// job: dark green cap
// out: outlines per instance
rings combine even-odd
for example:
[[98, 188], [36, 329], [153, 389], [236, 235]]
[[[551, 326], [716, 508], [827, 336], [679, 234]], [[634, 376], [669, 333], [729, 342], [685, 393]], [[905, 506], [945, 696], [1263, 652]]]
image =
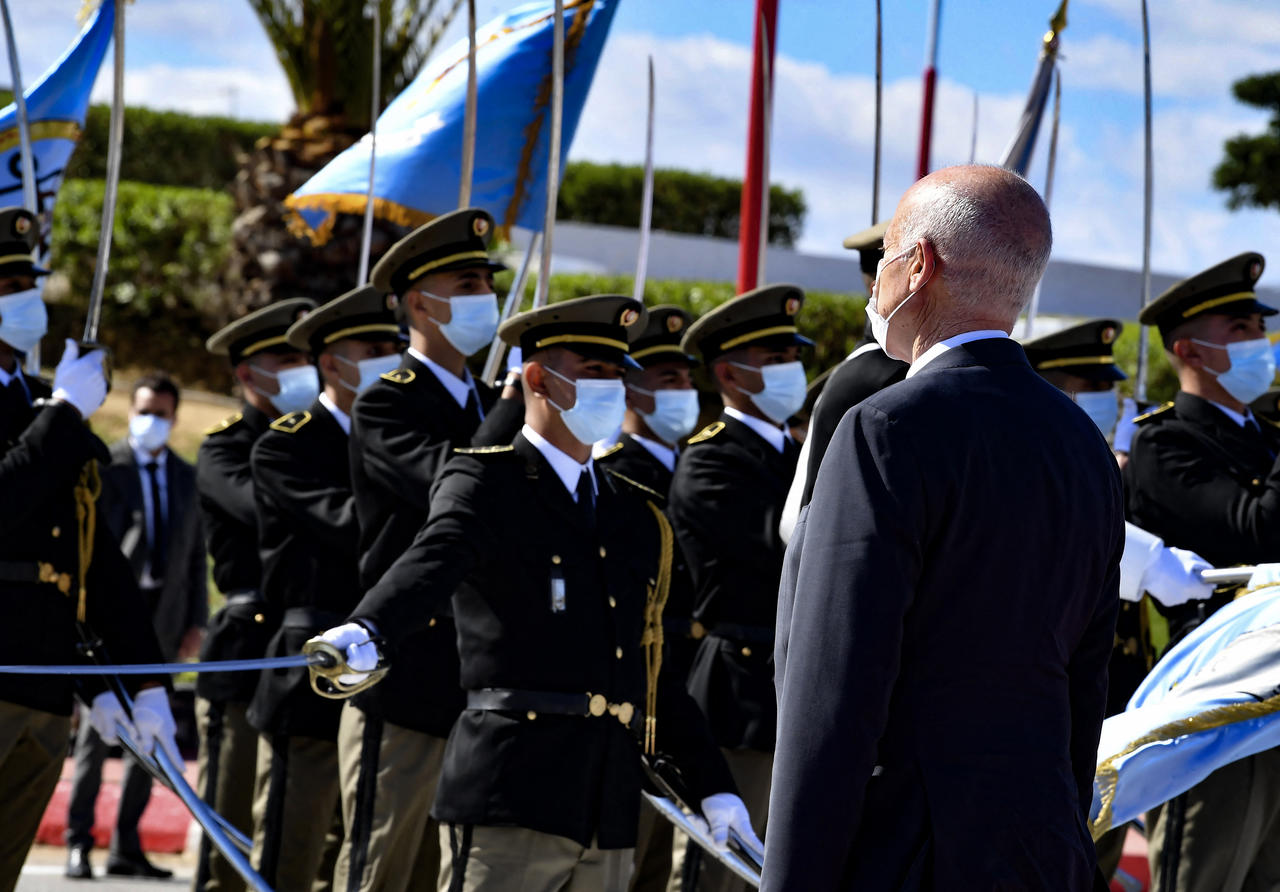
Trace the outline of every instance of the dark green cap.
[[812, 341], [798, 333], [796, 321], [804, 300], [804, 292], [795, 285], [773, 285], [756, 289], [731, 299], [700, 318], [689, 327], [682, 341], [682, 348], [687, 353], [699, 353], [708, 365], [725, 352], [752, 345], [769, 347], [804, 346], [813, 345]]
[[309, 298], [291, 298], [274, 303], [251, 313], [231, 323], [210, 337], [206, 343], [206, 349], [216, 355], [228, 355], [233, 365], [262, 352], [289, 353], [296, 352], [299, 348], [290, 344], [287, 335], [289, 328], [309, 311], [316, 307], [316, 302]]
[[400, 329], [384, 292], [372, 285], [365, 285], [347, 292], [297, 320], [287, 331], [288, 342], [296, 349], [308, 350], [317, 356], [329, 345], [345, 338], [378, 341], [399, 341]]
[[1112, 319], [1095, 319], [1025, 342], [1023, 346], [1030, 363], [1037, 372], [1058, 370], [1093, 381], [1123, 381], [1128, 377], [1115, 363], [1113, 350], [1114, 344], [1123, 329], [1122, 323]]
[[489, 257], [488, 248], [494, 229], [493, 217], [485, 211], [474, 207], [446, 213], [418, 228], [392, 246], [374, 267], [369, 282], [382, 291], [400, 295], [405, 294], [417, 280], [429, 274], [478, 267], [498, 271], [507, 268]]
[[1183, 323], [1199, 316], [1213, 314], [1235, 316], [1256, 313], [1266, 316], [1275, 315], [1278, 311], [1257, 301], [1254, 288], [1265, 267], [1265, 261], [1261, 253], [1245, 252], [1177, 283], [1156, 298], [1141, 311], [1138, 319], [1142, 325], [1155, 325], [1164, 336]]
[[619, 295], [597, 295], [562, 301], [516, 315], [500, 326], [499, 335], [507, 345], [520, 346], [524, 358], [529, 359], [539, 351], [559, 346], [569, 349], [583, 356], [637, 368], [638, 364], [629, 357], [628, 335], [633, 326], [644, 326], [646, 313], [642, 304], [630, 297]]

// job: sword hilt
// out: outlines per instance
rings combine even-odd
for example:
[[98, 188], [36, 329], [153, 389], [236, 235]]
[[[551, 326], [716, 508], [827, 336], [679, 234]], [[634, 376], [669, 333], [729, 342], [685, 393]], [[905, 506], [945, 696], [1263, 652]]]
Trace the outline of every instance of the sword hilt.
[[[312, 688], [319, 695], [328, 699], [343, 700], [371, 687], [385, 676], [389, 667], [380, 659], [378, 666], [367, 672], [350, 667], [343, 652], [329, 642], [317, 637], [304, 642], [301, 652], [309, 658], [308, 672]], [[340, 675], [363, 674], [368, 676], [357, 683], [341, 682]]]
[[105, 345], [91, 340], [77, 341], [78, 355], [82, 357], [93, 351], [102, 351], [104, 355], [102, 368], [108, 391], [110, 391], [112, 384], [112, 371], [111, 352]]

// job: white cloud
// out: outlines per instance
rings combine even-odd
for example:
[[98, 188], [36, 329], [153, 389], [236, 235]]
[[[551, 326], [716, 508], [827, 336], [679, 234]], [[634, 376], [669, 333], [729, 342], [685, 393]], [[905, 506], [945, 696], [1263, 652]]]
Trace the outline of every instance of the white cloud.
[[[274, 71], [265, 67], [180, 67], [158, 63], [141, 67], [127, 67], [124, 90], [127, 104], [163, 110], [174, 110], [197, 114], [232, 115], [251, 120], [283, 121], [291, 114], [294, 104], [287, 83], [277, 67]], [[111, 102], [111, 73], [105, 67], [97, 80], [92, 96], [93, 102]]]

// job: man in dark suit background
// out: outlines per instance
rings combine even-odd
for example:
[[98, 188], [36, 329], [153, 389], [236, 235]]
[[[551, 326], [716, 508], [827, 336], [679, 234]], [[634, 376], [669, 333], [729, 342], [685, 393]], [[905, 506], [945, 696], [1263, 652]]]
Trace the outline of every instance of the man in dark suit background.
[[[103, 470], [102, 515], [126, 557], [148, 606], [165, 661], [188, 658], [198, 651], [208, 615], [207, 579], [203, 529], [196, 502], [195, 469], [166, 445], [177, 413], [180, 392], [170, 377], [158, 372], [141, 377], [133, 387], [128, 436], [111, 446], [111, 464]], [[93, 842], [94, 807], [101, 783], [102, 765], [110, 749], [87, 720], [80, 721], [75, 748], [76, 767], [69, 804], [67, 839], [70, 850], [67, 871], [73, 878], [89, 878], [88, 852]], [[133, 759], [127, 758], [107, 874], [164, 878], [172, 872], [149, 864], [142, 851], [137, 827], [151, 794], [151, 777]]]
[[763, 889], [843, 889], [1021, 888], [1079, 890], [1101, 883], [1087, 821], [1118, 601], [1119, 561], [1123, 546], [1123, 501], [1118, 469], [1101, 434], [1085, 413], [1031, 369], [1020, 346], [1006, 337], [1045, 269], [1052, 241], [1047, 209], [1026, 181], [1000, 168], [967, 166], [937, 171], [908, 190], [885, 234], [886, 252], [868, 313], [886, 354], [913, 363], [904, 382], [866, 399], [840, 422], [820, 469], [813, 500], [796, 525], [780, 597], [776, 652], [779, 723]]

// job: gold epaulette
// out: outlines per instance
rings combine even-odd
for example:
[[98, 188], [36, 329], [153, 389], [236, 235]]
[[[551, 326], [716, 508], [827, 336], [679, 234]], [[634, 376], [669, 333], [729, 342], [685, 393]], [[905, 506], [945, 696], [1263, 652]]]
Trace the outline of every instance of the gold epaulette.
[[694, 435], [688, 440], [688, 444], [692, 445], [707, 441], [713, 438], [725, 428], [725, 423], [721, 421], [717, 421], [708, 425]]
[[1174, 402], [1169, 401], [1157, 408], [1134, 418], [1134, 424], [1144, 424], [1174, 407]]
[[604, 468], [605, 473], [645, 493], [665, 502], [666, 497], [651, 488], [609, 468]]
[[312, 416], [309, 411], [301, 411], [287, 414], [277, 419], [270, 424], [270, 429], [288, 433], [294, 433], [300, 429], [311, 420]]
[[400, 368], [381, 374], [381, 379], [400, 384], [408, 384], [414, 381], [416, 377], [415, 373], [412, 369]]
[[227, 429], [243, 418], [242, 412], [236, 412], [205, 430], [204, 436], [215, 434]]
[[514, 446], [510, 445], [494, 445], [492, 446], [466, 447], [455, 448], [454, 452], [457, 454], [470, 455], [490, 455], [510, 452], [514, 451]]
[[600, 460], [608, 457], [616, 453], [623, 448], [623, 443], [619, 441], [604, 451], [596, 457], [596, 460]]

